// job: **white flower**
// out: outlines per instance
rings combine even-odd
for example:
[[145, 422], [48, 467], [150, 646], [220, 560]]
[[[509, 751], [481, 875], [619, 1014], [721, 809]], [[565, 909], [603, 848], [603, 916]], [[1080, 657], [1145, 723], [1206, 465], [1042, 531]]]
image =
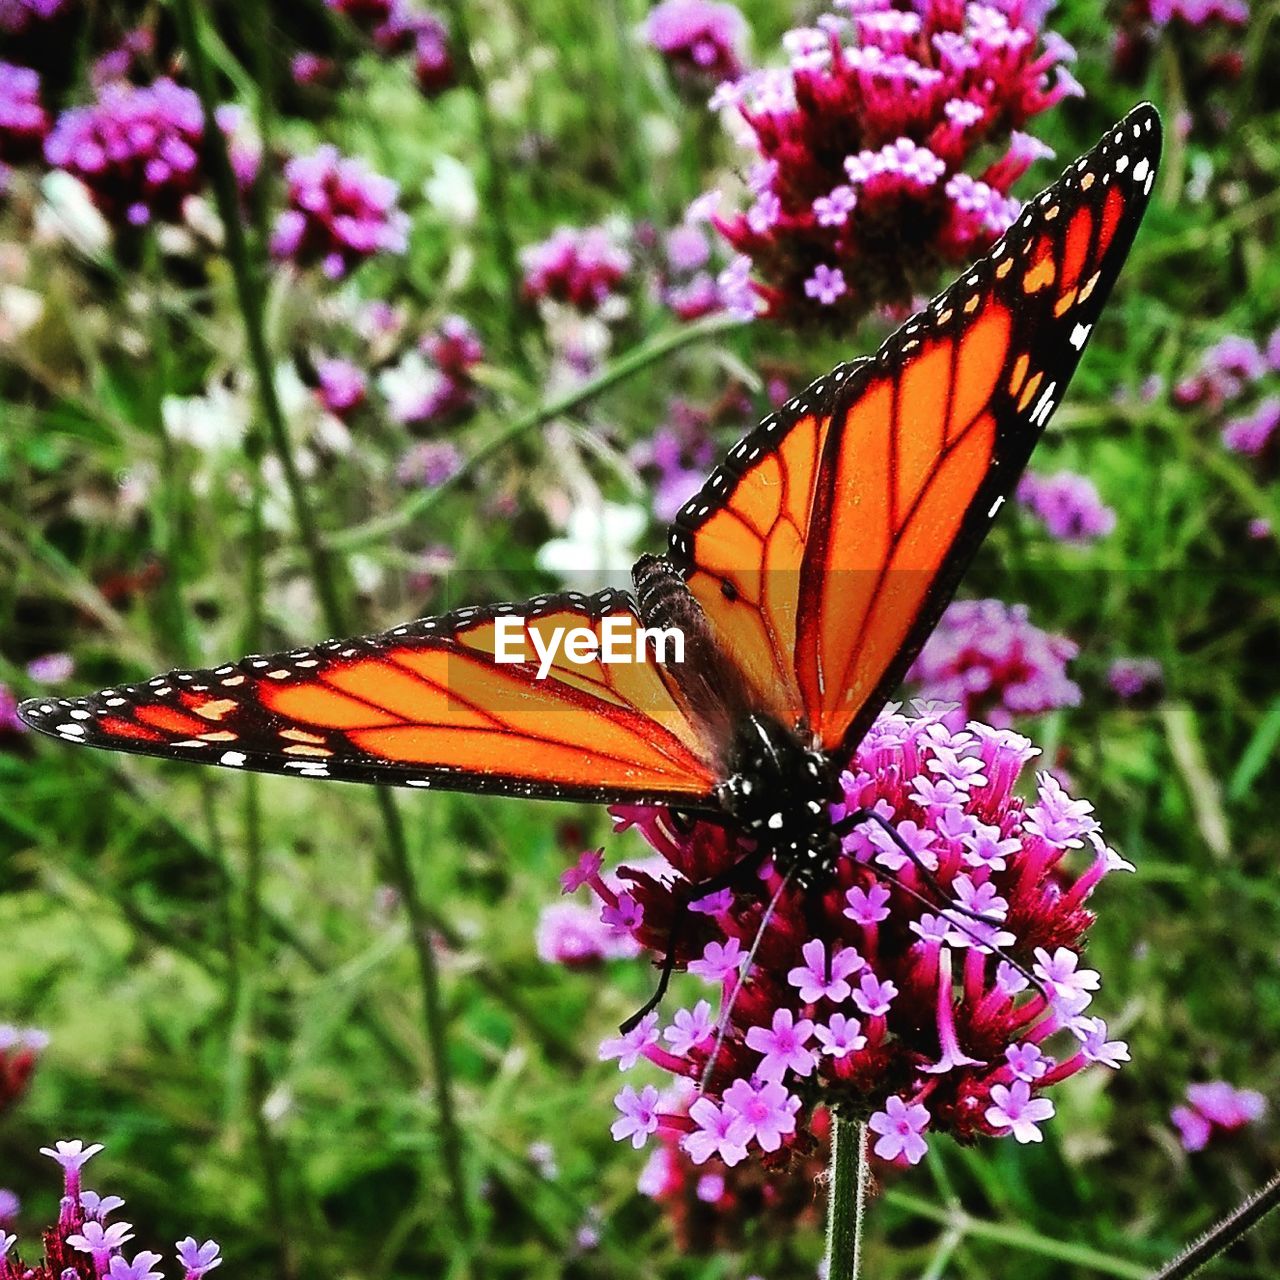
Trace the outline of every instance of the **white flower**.
[[0, 284], [0, 343], [12, 343], [35, 325], [43, 317], [44, 307], [41, 295], [31, 290], [15, 284]]
[[387, 403], [387, 413], [395, 422], [410, 423], [429, 417], [447, 390], [447, 378], [416, 350], [411, 350], [395, 365], [383, 370], [377, 377], [377, 386]]
[[480, 204], [473, 174], [465, 164], [448, 154], [436, 158], [431, 175], [423, 182], [422, 192], [427, 201], [449, 221], [461, 226], [471, 225], [478, 215]]
[[249, 406], [244, 396], [215, 381], [202, 396], [185, 397], [167, 396], [162, 403], [162, 417], [166, 433], [174, 441], [189, 444], [205, 453], [236, 449], [240, 446], [249, 421]]
[[569, 516], [565, 535], [545, 543], [536, 554], [535, 562], [540, 569], [571, 581], [575, 589], [589, 590], [612, 574], [628, 575], [637, 554], [634, 546], [648, 524], [648, 514], [642, 506], [601, 502], [577, 506]]
[[94, 204], [87, 188], [76, 178], [64, 170], [53, 170], [42, 179], [41, 188], [43, 199], [36, 213], [36, 235], [53, 240], [63, 240], [88, 257], [99, 257], [111, 242], [110, 226]]

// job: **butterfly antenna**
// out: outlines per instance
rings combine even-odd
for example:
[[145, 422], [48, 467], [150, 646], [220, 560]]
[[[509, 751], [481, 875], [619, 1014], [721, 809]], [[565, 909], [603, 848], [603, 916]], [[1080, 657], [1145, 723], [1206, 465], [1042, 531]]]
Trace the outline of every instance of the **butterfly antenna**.
[[729, 1022], [739, 994], [752, 970], [757, 953], [782, 896], [792, 876], [789, 871], [771, 898], [763, 914], [754, 939], [743, 964], [740, 968], [738, 978], [727, 1002], [722, 1010], [711, 1052], [700, 1076], [697, 1092], [698, 1098], [705, 1093], [711, 1074], [725, 1039]]
[[872, 862], [868, 864], [875, 873], [889, 880], [900, 889], [924, 905], [940, 911], [956, 929], [981, 948], [1003, 960], [1022, 976], [1048, 1003], [1052, 1003], [1052, 997], [1040, 979], [1030, 970], [1002, 948], [987, 941], [957, 917], [962, 917], [986, 927], [998, 927], [1004, 923], [1002, 919], [977, 912], [958, 903], [948, 901], [948, 896], [936, 877], [891, 823], [878, 813], [864, 807], [848, 815], [834, 827], [838, 835], [847, 834], [863, 822], [873, 821], [885, 831], [905, 857], [911, 861], [941, 901], [932, 900], [900, 879], [887, 869]]

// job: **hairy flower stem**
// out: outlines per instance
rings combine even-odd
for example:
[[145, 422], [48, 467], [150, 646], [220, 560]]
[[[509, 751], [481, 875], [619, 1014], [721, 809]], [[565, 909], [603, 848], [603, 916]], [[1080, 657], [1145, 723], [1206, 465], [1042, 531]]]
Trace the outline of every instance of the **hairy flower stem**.
[[1251, 1195], [1234, 1210], [1158, 1272], [1154, 1273], [1150, 1280], [1182, 1280], [1193, 1275], [1259, 1224], [1261, 1220], [1280, 1205], [1280, 1173], [1276, 1173], [1271, 1180]]
[[609, 389], [676, 352], [744, 325], [743, 319], [726, 313], [716, 313], [696, 322], [680, 326], [630, 350], [594, 377], [525, 413], [475, 448], [457, 471], [434, 489], [422, 488], [393, 511], [364, 524], [325, 537], [326, 545], [333, 550], [352, 551], [378, 542], [427, 513], [453, 485], [472, 474], [484, 461], [525, 435], [536, 431], [554, 419], [572, 412]]
[[[213, 183], [257, 390], [272, 447], [281, 464], [297, 524], [326, 624], [333, 635], [347, 630], [336, 568], [320, 539], [318, 527], [296, 463], [276, 389], [263, 320], [263, 290], [240, 220], [236, 188], [225, 137], [216, 120], [216, 104], [210, 69], [196, 19], [194, 0], [174, 0], [175, 13], [190, 65], [193, 84], [201, 100], [210, 155]], [[462, 1143], [455, 1116], [434, 955], [427, 929], [414, 927], [414, 946], [419, 960], [428, 1043], [436, 1073], [440, 1126], [454, 1220], [462, 1237], [470, 1235], [470, 1215], [462, 1173]], [[393, 798], [384, 792], [377, 793], [396, 886], [413, 927], [425, 918]]]
[[869, 1175], [865, 1124], [852, 1120], [837, 1111], [833, 1120], [828, 1209], [828, 1221], [825, 1274], [828, 1280], [858, 1280], [861, 1266], [861, 1250]]

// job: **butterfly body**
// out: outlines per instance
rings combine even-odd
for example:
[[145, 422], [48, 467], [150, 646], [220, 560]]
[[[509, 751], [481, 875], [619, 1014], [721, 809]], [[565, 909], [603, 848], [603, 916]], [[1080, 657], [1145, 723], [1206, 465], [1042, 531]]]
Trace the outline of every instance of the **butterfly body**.
[[[1061, 399], [1137, 232], [1155, 177], [1161, 138], [1158, 113], [1146, 103], [1133, 110], [1032, 202], [989, 252], [869, 356], [840, 365], [774, 412], [736, 445], [672, 523], [666, 556], [643, 556], [633, 571], [634, 592], [544, 595], [527, 601], [469, 608], [362, 637], [165, 676], [75, 699], [37, 698], [18, 709], [28, 725], [67, 742], [293, 776], [626, 805], [657, 805], [713, 818], [750, 836], [780, 867], [808, 885], [820, 881], [841, 854], [828, 814], [842, 768], [895, 689], [943, 611]], [[616, 663], [607, 659], [609, 638], [654, 628], [679, 631], [685, 652]], [[546, 643], [569, 628], [589, 631], [604, 647], [583, 661]], [[508, 630], [533, 647], [510, 656], [504, 636]]]

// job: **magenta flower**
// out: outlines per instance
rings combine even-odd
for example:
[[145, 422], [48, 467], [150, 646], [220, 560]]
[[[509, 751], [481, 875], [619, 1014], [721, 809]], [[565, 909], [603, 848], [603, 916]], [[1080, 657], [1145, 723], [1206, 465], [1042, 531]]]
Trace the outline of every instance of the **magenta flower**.
[[867, 1124], [871, 1131], [879, 1136], [873, 1147], [874, 1154], [885, 1160], [904, 1160], [909, 1164], [917, 1164], [927, 1151], [927, 1143], [922, 1134], [930, 1120], [930, 1113], [923, 1104], [907, 1104], [900, 1097], [890, 1096], [887, 1100], [884, 1109], [873, 1114]]
[[535, 301], [548, 300], [565, 304], [585, 313], [595, 313], [620, 286], [632, 268], [631, 256], [604, 227], [573, 228], [561, 227], [543, 242], [526, 248], [520, 254], [526, 296]]
[[629, 454], [630, 461], [652, 486], [654, 514], [659, 520], [671, 522], [684, 504], [701, 488], [707, 472], [714, 463], [717, 446], [711, 428], [711, 415], [706, 411], [683, 400], [673, 400], [669, 406], [667, 420], [649, 439], [634, 446]]
[[677, 84], [692, 92], [706, 92], [724, 80], [735, 78], [743, 72], [748, 29], [744, 17], [735, 5], [717, 0], [664, 0], [649, 12], [644, 31], [649, 44], [664, 56]]
[[1106, 536], [1115, 529], [1116, 513], [1102, 502], [1095, 485], [1089, 478], [1069, 471], [1061, 471], [1049, 476], [1027, 471], [1017, 485], [1016, 496], [1021, 506], [1039, 519], [1053, 538], [1068, 543], [1082, 545]]
[[682, 1145], [684, 1150], [695, 1164], [703, 1164], [714, 1155], [731, 1168], [747, 1158], [747, 1145], [753, 1136], [749, 1121], [733, 1108], [727, 1105], [721, 1107], [704, 1097], [696, 1100], [689, 1109], [689, 1117], [697, 1127], [684, 1138]]
[[539, 958], [548, 963], [556, 963], [571, 968], [593, 967], [608, 959], [635, 957], [640, 951], [631, 936], [619, 933], [601, 922], [598, 914], [579, 904], [562, 902], [543, 907], [536, 931], [536, 948]]
[[1164, 677], [1162, 665], [1155, 658], [1118, 658], [1111, 664], [1108, 674], [1108, 683], [1113, 692], [1123, 701], [1132, 702], [1156, 698], [1163, 689]]
[[1171, 1112], [1171, 1120], [1178, 1130], [1182, 1147], [1189, 1152], [1196, 1152], [1203, 1149], [1216, 1134], [1235, 1132], [1261, 1119], [1267, 1109], [1267, 1102], [1262, 1094], [1254, 1090], [1236, 1088], [1226, 1081], [1189, 1085], [1186, 1092], [1186, 1103], [1175, 1106]]
[[[758, 883], [723, 895], [714, 914], [685, 912], [691, 885], [724, 872], [743, 856], [739, 839], [713, 823], [673, 824], [662, 809], [615, 809], [621, 828], [634, 827], [668, 864], [660, 872], [624, 867], [619, 874], [637, 908], [630, 932], [661, 962], [677, 915], [684, 916], [673, 961], [720, 986], [712, 1036], [703, 1010], [669, 1010], [667, 1027], [681, 1032], [678, 1055], [652, 1012], [630, 1034], [607, 1041], [600, 1054], [628, 1070], [640, 1060], [705, 1087], [704, 1100], [737, 1111], [753, 1124], [749, 1151], [789, 1150], [803, 1135], [802, 1116], [814, 1106], [835, 1104], [880, 1117], [876, 1127], [888, 1159], [920, 1159], [927, 1131], [971, 1138], [1009, 1135], [1045, 1120], [1044, 1107], [1028, 1106], [1054, 1085], [1095, 1062], [1115, 1066], [1125, 1054], [1089, 1010], [1099, 985], [1098, 973], [1080, 962], [1080, 947], [1093, 917], [1086, 903], [1102, 877], [1125, 864], [1104, 844], [1091, 808], [1044, 773], [1030, 801], [1015, 795], [1018, 776], [1036, 751], [1024, 737], [977, 722], [950, 728], [935, 708], [913, 716], [885, 712], [850, 759], [833, 822], [850, 809], [873, 809], [923, 852], [912, 862], [869, 820], [845, 836], [825, 893], [785, 882], [767, 861]], [[658, 1104], [656, 1132], [680, 1136], [691, 1133], [689, 1117]], [[623, 895], [590, 882], [606, 910]]]
[[155, 1264], [161, 1261], [161, 1254], [143, 1250], [137, 1253], [132, 1262], [128, 1262], [119, 1254], [111, 1257], [106, 1273], [107, 1280], [163, 1280], [163, 1274], [155, 1269]]
[[626, 1085], [615, 1098], [615, 1104], [621, 1115], [613, 1124], [611, 1132], [615, 1140], [621, 1141], [629, 1138], [636, 1149], [643, 1147], [650, 1135], [656, 1132], [659, 1123], [658, 1112], [659, 1094], [653, 1085], [647, 1085], [639, 1095], [632, 1086]]
[[1196, 370], [1177, 384], [1174, 391], [1175, 402], [1183, 406], [1202, 405], [1213, 411], [1220, 409], [1224, 404], [1241, 396], [1248, 387], [1263, 377], [1268, 368], [1267, 359], [1254, 340], [1246, 336], [1232, 334], [1223, 338], [1203, 352]]
[[900, 308], [932, 284], [940, 265], [963, 262], [990, 247], [1012, 222], [1020, 207], [1008, 194], [1017, 177], [1049, 150], [1021, 132], [1035, 116], [1080, 88], [1062, 66], [1074, 53], [1058, 37], [1039, 38], [1039, 9], [1014, 0], [964, 4], [930, 0], [908, 7], [892, 0], [839, 3], [846, 16], [824, 16], [819, 27], [793, 30], [784, 37], [789, 67], [754, 71], [718, 88], [711, 105], [738, 111], [756, 158], [748, 173], [750, 203], [716, 223], [751, 273], [749, 284], [775, 319], [816, 320], [837, 329], [882, 304]]
[[[68, 171], [85, 184], [103, 214], [117, 227], [141, 227], [155, 220], [172, 221], [179, 217], [184, 199], [204, 187], [209, 167], [201, 103], [192, 91], [164, 77], [142, 88], [118, 80], [102, 85], [93, 104], [69, 109], [60, 114], [43, 147], [49, 165]], [[233, 109], [223, 109], [219, 122], [225, 133], [232, 133], [238, 116]]]
[[[1040, 714], [1062, 707], [1079, 705], [1081, 689], [1067, 676], [1067, 665], [1079, 651], [1069, 638], [1048, 634], [1030, 623], [1026, 606], [1009, 606], [995, 600], [953, 602], [907, 674], [907, 680], [929, 701], [955, 703], [957, 709], [946, 716], [947, 724], [957, 728], [970, 719], [981, 719], [1000, 727], [1009, 727], [1017, 717]], [[926, 779], [925, 790], [932, 797], [944, 780]]]
[[366, 401], [368, 390], [368, 376], [358, 365], [341, 358], [323, 358], [316, 361], [317, 393], [321, 403], [328, 411], [344, 421], [351, 417]]
[[5, 1188], [0, 1188], [0, 1227], [13, 1223], [17, 1218], [21, 1208], [19, 1198], [11, 1191]]
[[1165, 26], [1178, 20], [1193, 29], [1216, 23], [1239, 27], [1247, 25], [1249, 18], [1249, 6], [1242, 0], [1149, 0], [1150, 18], [1157, 26]]
[[184, 1268], [184, 1280], [201, 1280], [205, 1274], [221, 1265], [220, 1247], [214, 1240], [207, 1240], [198, 1245], [194, 1237], [189, 1236], [178, 1242], [175, 1247], [178, 1260]]
[[1280, 397], [1270, 396], [1260, 402], [1250, 413], [1233, 418], [1224, 425], [1221, 434], [1223, 445], [1230, 451], [1257, 458], [1267, 449], [1280, 426]]
[[23, 163], [38, 157], [49, 128], [49, 117], [42, 104], [40, 77], [34, 70], [0, 61], [0, 166]]
[[435, 488], [446, 482], [461, 469], [463, 459], [456, 446], [449, 441], [421, 441], [412, 445], [404, 454], [397, 465], [396, 478], [403, 486]]
[[[0, 1024], [0, 1117], [13, 1106], [26, 1091], [40, 1055], [48, 1043], [48, 1037], [44, 1032], [33, 1029], [20, 1029], [8, 1024]], [[7, 691], [0, 684], [0, 732], [4, 727], [4, 696]]]
[[393, 180], [372, 172], [362, 159], [341, 156], [336, 147], [323, 145], [310, 155], [293, 157], [284, 166], [288, 207], [278, 215], [272, 238], [272, 252], [277, 258], [290, 260], [301, 266], [318, 264], [329, 279], [340, 279], [361, 262], [380, 253], [402, 254], [407, 248], [409, 218], [397, 206], [399, 187]]
[[1038, 1126], [1054, 1115], [1054, 1104], [1049, 1099], [1031, 1096], [1031, 1084], [1024, 1079], [1015, 1079], [1011, 1086], [995, 1084], [991, 1091], [991, 1105], [984, 1115], [988, 1122], [999, 1129], [1006, 1128], [1019, 1143], [1041, 1142], [1044, 1138]]
[[0, 32], [13, 37], [26, 35], [42, 24], [52, 20], [69, 7], [69, 0], [0, 0]]
[[65, 1242], [75, 1249], [91, 1255], [97, 1272], [100, 1276], [105, 1273], [112, 1255], [133, 1239], [132, 1224], [121, 1222], [105, 1227], [97, 1221], [89, 1220], [84, 1222], [80, 1232], [69, 1234]]

